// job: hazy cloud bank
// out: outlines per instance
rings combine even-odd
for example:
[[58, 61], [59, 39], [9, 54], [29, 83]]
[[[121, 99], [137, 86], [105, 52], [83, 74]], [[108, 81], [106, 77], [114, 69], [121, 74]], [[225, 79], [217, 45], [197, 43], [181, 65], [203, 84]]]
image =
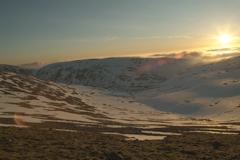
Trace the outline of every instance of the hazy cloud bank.
[[29, 63], [19, 65], [19, 67], [25, 68], [38, 69], [43, 67], [49, 64], [54, 63], [61, 62], [59, 61], [56, 60], [52, 61], [44, 61], [46, 62], [41, 61]]
[[189, 51], [184, 51], [179, 53], [161, 54], [154, 54], [149, 56], [152, 57], [156, 57], [154, 58], [161, 57], [178, 59], [184, 59], [189, 60], [194, 63], [204, 63], [218, 61], [225, 58], [229, 58], [233, 57], [240, 56], [240, 47], [234, 47], [230, 48], [226, 47], [227, 48], [219, 48], [207, 50], [199, 51], [193, 51], [187, 52]]

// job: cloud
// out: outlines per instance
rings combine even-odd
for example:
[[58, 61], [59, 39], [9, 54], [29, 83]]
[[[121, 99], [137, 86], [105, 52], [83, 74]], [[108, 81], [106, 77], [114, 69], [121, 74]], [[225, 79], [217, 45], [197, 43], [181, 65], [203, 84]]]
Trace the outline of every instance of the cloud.
[[176, 35], [178, 36], [169, 36], [166, 38], [171, 39], [189, 39], [193, 37], [188, 36], [182, 36]]
[[176, 53], [173, 53], [169, 54], [154, 54], [149, 56], [158, 57], [167, 57], [165, 56], [169, 57], [173, 57], [177, 54]]
[[43, 67], [49, 64], [59, 62], [61, 61], [53, 60], [55, 61], [41, 62], [41, 61], [29, 63], [19, 65], [19, 67], [25, 68], [38, 69]]
[[154, 54], [149, 56], [152, 57], [166, 58], [173, 59], [181, 59], [185, 60], [185, 64], [187, 62], [191, 64], [197, 64], [210, 63], [222, 60], [223, 59], [231, 58], [233, 57], [240, 56], [240, 47], [236, 47], [234, 48], [218, 48], [209, 50], [197, 51], [184, 51], [179, 53], [161, 54]]
[[235, 52], [239, 52], [240, 51], [240, 47], [226, 47], [224, 48], [218, 48], [207, 50], [205, 51], [210, 52], [223, 52], [228, 51]]
[[28, 63], [19, 65], [19, 67], [26, 68], [30, 68], [34, 69], [41, 68], [42, 65], [43, 67], [44, 63], [42, 62], [31, 62], [33, 63]]
[[108, 41], [112, 41], [118, 39], [118, 37], [114, 36], [112, 37], [105, 37], [104, 40]]
[[176, 58], [177, 59], [186, 57], [186, 56], [190, 57], [199, 56], [203, 53], [199, 52], [195, 52], [197, 51], [192, 52], [182, 51], [184, 52], [177, 53], [163, 54], [154, 54], [149, 56], [157, 57], [161, 57]]
[[188, 39], [192, 38], [192, 37], [184, 35], [173, 35], [169, 36], [157, 36], [143, 37], [132, 37], [128, 39], [131, 39], [141, 40], [144, 39]]
[[85, 43], [100, 42], [113, 41], [119, 38], [120, 37], [114, 36], [109, 37], [111, 36], [107, 37], [72, 37], [64, 39], [56, 39], [49, 40], [47, 41], [59, 42], [72, 43], [76, 42], [83, 43]]
[[114, 36], [110, 37], [90, 37], [81, 39], [77, 39], [77, 41], [82, 42], [94, 42], [109, 41], [113, 41], [119, 38], [120, 37]]
[[185, 51], [180, 53], [174, 54], [176, 55], [172, 58], [179, 59], [195, 59], [202, 56], [203, 54], [203, 53], [198, 51], [194, 51], [190, 52]]

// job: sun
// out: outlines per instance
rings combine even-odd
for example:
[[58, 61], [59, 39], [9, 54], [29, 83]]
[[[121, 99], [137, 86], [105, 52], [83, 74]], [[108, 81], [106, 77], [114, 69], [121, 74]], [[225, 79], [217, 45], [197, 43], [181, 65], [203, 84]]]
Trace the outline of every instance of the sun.
[[218, 36], [218, 39], [221, 44], [226, 44], [230, 42], [231, 38], [229, 35], [225, 34], [223, 36], [222, 34], [219, 38]]

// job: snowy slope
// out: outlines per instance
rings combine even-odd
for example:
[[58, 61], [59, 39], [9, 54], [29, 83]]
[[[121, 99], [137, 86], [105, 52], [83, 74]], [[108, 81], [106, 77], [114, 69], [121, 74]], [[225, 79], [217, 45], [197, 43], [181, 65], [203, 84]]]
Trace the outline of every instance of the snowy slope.
[[195, 117], [207, 118], [221, 120], [225, 119], [232, 120], [240, 120], [240, 57], [237, 57], [219, 62], [204, 65], [196, 67], [188, 68], [177, 74], [161, 84], [158, 88], [139, 93], [135, 95], [137, 100], [154, 108], [159, 110], [182, 114]]
[[[83, 60], [68, 62], [51, 64], [37, 71], [35, 76], [39, 78], [62, 83], [69, 84], [78, 84], [90, 86], [97, 87], [127, 91], [131, 91], [144, 90], [154, 88], [163, 82], [171, 76], [172, 76], [173, 72], [178, 71], [179, 65], [187, 65], [184, 63], [178, 63], [178, 65], [173, 65], [177, 60], [166, 58], [108, 58], [104, 59]], [[181, 66], [180, 68], [185, 68], [185, 66]], [[177, 61], [183, 61], [182, 59]]]
[[[159, 121], [165, 119], [169, 121], [177, 119], [181, 119], [181, 116], [164, 112], [158, 111], [152, 108], [137, 102], [131, 98], [120, 96], [115, 96], [111, 95], [106, 91], [83, 86], [70, 86], [38, 79], [33, 77], [0, 70], [0, 118], [11, 118], [15, 119], [16, 123], [20, 123], [15, 117], [21, 117], [21, 123], [29, 123], [36, 122], [40, 123], [46, 121], [79, 123], [80, 125], [87, 124], [103, 125], [114, 124], [124, 125], [145, 124], [155, 124]], [[155, 122], [151, 122], [150, 120], [155, 121]]]
[[[71, 85], [84, 85], [101, 88], [110, 89], [109, 94], [118, 96], [123, 95], [126, 97], [132, 97], [139, 102], [138, 106], [143, 104], [161, 111], [166, 111], [192, 117], [225, 120], [240, 120], [240, 108], [240, 56], [226, 59], [212, 63], [191, 63], [195, 61], [194, 56], [185, 58], [113, 58], [99, 59], [83, 60], [51, 64], [35, 71], [5, 65], [1, 65], [0, 69], [23, 74], [31, 74], [39, 78]], [[104, 99], [101, 100], [106, 101], [109, 97], [102, 96], [95, 94]], [[102, 102], [97, 97], [96, 102]], [[126, 108], [126, 105], [120, 105]], [[93, 99], [90, 102], [92, 105]], [[98, 106], [103, 106], [98, 103]], [[140, 109], [136, 107], [136, 110]], [[73, 88], [78, 88], [77, 86]]]
[[203, 119], [199, 119], [187, 118], [180, 115], [167, 112], [161, 112], [150, 107], [133, 99], [126, 92], [115, 91], [78, 85], [69, 85], [61, 84], [11, 72], [0, 70], [0, 126], [18, 126], [25, 127], [30, 126], [65, 131], [74, 131], [94, 129], [105, 134], [117, 134], [128, 137], [127, 139], [133, 140], [137, 139], [141, 140], [148, 139], [162, 139], [169, 135], [181, 135], [182, 129], [191, 132], [205, 132], [212, 133], [237, 134], [240, 129], [238, 124], [227, 121], [210, 121]]

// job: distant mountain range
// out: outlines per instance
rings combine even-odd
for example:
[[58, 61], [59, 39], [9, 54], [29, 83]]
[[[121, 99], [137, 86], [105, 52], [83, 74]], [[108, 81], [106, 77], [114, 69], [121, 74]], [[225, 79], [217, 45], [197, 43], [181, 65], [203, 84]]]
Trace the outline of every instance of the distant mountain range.
[[0, 70], [12, 72], [25, 75], [33, 75], [34, 69], [28, 69], [16, 66], [1, 64], [0, 65]]

